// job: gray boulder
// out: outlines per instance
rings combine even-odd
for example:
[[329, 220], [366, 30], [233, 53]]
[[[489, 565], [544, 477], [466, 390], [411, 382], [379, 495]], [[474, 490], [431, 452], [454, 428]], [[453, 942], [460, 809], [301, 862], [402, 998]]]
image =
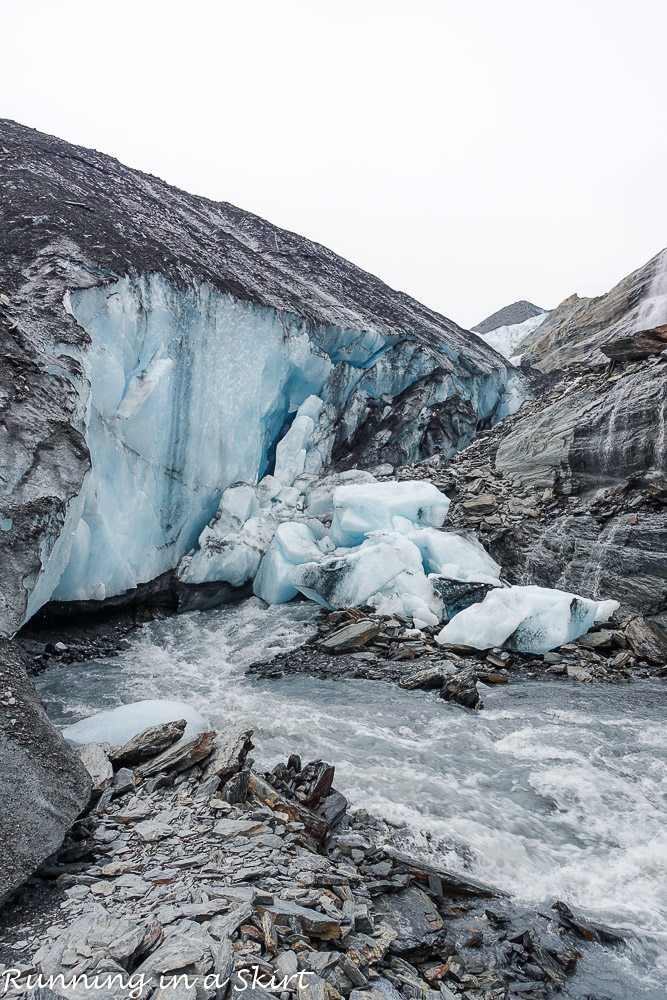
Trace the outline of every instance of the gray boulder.
[[25, 672], [16, 647], [0, 639], [0, 796], [2, 803], [0, 814], [0, 900], [25, 880], [43, 861], [57, 850], [70, 826], [88, 802], [91, 794], [91, 780], [84, 766], [50, 723], [34, 687]]

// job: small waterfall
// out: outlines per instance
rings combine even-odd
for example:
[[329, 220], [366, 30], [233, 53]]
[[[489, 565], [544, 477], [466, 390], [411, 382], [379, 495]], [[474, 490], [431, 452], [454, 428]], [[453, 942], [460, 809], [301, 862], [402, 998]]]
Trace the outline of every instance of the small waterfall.
[[667, 381], [662, 385], [662, 395], [659, 426], [655, 441], [653, 457], [653, 463], [656, 470], [667, 471], [666, 442], [666, 431], [667, 407]]
[[614, 467], [615, 442], [618, 417], [624, 409], [626, 401], [632, 396], [633, 388], [632, 378], [627, 378], [617, 383], [612, 391], [616, 396], [608, 416], [606, 432], [601, 433], [602, 446], [601, 455], [601, 466], [600, 470], [603, 474]]
[[622, 518], [617, 520], [613, 520], [604, 527], [589, 554], [579, 582], [579, 589], [584, 595], [589, 594], [593, 598], [599, 598], [602, 577], [608, 557], [615, 549], [618, 535], [627, 528], [627, 518]]
[[667, 324], [667, 251], [663, 251], [655, 273], [648, 290], [648, 294], [643, 300], [637, 311], [636, 329], [640, 331]]

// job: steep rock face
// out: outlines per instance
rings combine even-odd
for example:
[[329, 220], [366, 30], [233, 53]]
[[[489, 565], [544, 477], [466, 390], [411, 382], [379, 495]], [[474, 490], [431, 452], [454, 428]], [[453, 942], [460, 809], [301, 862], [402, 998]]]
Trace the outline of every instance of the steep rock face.
[[622, 602], [624, 611], [641, 613], [667, 626], [667, 357], [656, 361], [620, 363], [616, 371], [567, 369], [559, 382], [552, 378], [543, 393], [501, 424], [482, 433], [469, 447], [440, 469], [426, 462], [400, 471], [400, 476], [429, 478], [452, 498], [450, 523], [476, 529], [486, 548], [502, 566], [508, 583], [555, 587], [593, 598], [615, 597]]
[[[393, 462], [415, 461], [440, 448], [449, 454], [468, 443], [478, 426], [499, 419], [519, 406], [526, 392], [520, 375], [479, 339], [321, 247], [225, 203], [194, 197], [100, 155], [5, 121], [0, 124], [0, 167], [5, 193], [0, 240], [0, 324], [3, 357], [0, 404], [4, 439], [0, 477], [0, 556], [3, 568], [0, 634], [10, 634], [54, 593], [58, 600], [97, 600], [131, 590], [173, 568], [214, 514], [223, 489], [235, 480], [255, 481], [273, 469], [278, 445], [291, 433], [292, 471], [319, 472], [334, 455], [380, 455], [391, 433]], [[395, 398], [401, 415], [399, 427], [388, 418]]]
[[3, 800], [0, 815], [0, 898], [17, 886], [60, 846], [69, 827], [88, 802], [91, 786], [89, 775], [77, 757], [50, 724], [32, 683], [27, 677], [15, 645], [0, 639], [0, 794]]
[[667, 249], [659, 253], [644, 265], [623, 279], [606, 294], [595, 298], [584, 298], [574, 295], [562, 302], [537, 329], [524, 340], [521, 351], [543, 371], [555, 370], [576, 362], [608, 364], [610, 356], [628, 360], [641, 358], [660, 351], [667, 343]]
[[535, 488], [552, 488], [562, 494], [588, 495], [594, 491], [614, 486], [629, 476], [637, 476], [652, 471], [663, 474], [666, 468], [665, 449], [665, 415], [667, 407], [667, 384], [664, 365], [658, 364], [635, 370], [630, 368], [605, 380], [574, 379], [552, 400], [546, 399], [532, 411], [530, 419], [519, 420], [502, 435], [495, 457], [495, 467], [509, 476]]
[[502, 308], [471, 328], [473, 332], [483, 335], [502, 327], [518, 325], [547, 311], [525, 300], [519, 300]]

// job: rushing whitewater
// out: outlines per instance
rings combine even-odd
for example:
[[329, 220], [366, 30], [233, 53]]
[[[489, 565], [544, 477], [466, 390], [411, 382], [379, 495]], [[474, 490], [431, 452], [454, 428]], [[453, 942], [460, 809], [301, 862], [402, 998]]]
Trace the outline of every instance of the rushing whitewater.
[[435, 851], [446, 866], [464, 871], [511, 893], [517, 903], [546, 907], [559, 897], [594, 918], [630, 930], [630, 948], [616, 951], [588, 945], [578, 975], [579, 994], [598, 993], [620, 1000], [661, 997], [661, 984], [667, 976], [667, 821], [663, 792], [667, 776], [667, 743], [664, 726], [665, 697], [661, 687], [640, 681], [622, 689], [549, 683], [515, 683], [489, 692], [484, 715], [464, 712], [427, 693], [405, 692], [390, 685], [363, 681], [325, 682], [299, 677], [275, 682], [247, 678], [243, 673], [250, 660], [289, 648], [312, 634], [313, 605], [303, 602], [264, 610], [253, 600], [235, 608], [183, 616], [145, 627], [120, 658], [51, 668], [37, 683], [55, 724], [67, 725], [96, 711], [147, 698], [184, 699], [218, 726], [245, 719], [254, 725], [259, 758], [269, 766], [289, 752], [335, 761], [338, 785], [353, 802], [401, 827], [410, 846]]

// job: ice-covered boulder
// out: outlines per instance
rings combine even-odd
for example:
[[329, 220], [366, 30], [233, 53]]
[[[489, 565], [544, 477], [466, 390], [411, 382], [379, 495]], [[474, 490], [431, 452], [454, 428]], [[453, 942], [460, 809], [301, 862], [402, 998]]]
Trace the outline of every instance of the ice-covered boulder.
[[112, 747], [124, 744], [146, 728], [185, 718], [187, 725], [182, 738], [188, 739], [210, 728], [208, 721], [194, 707], [182, 702], [156, 699], [138, 701], [92, 715], [62, 730], [62, 734], [71, 744], [78, 745], [89, 743], [108, 743]]
[[424, 481], [409, 481], [338, 486], [333, 493], [334, 516], [331, 528], [331, 538], [335, 545], [349, 547], [361, 544], [369, 532], [381, 530], [392, 530], [394, 517], [401, 517], [418, 525], [440, 527], [446, 518], [450, 503], [449, 499], [432, 484]]
[[534, 586], [514, 586], [509, 588], [492, 590], [481, 603], [476, 603], [457, 614], [441, 631], [437, 637], [437, 642], [461, 644], [481, 649], [504, 646], [510, 649], [539, 654], [544, 653], [586, 633], [596, 621], [606, 621], [619, 606], [618, 602], [589, 600], [566, 592]]

